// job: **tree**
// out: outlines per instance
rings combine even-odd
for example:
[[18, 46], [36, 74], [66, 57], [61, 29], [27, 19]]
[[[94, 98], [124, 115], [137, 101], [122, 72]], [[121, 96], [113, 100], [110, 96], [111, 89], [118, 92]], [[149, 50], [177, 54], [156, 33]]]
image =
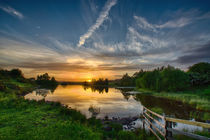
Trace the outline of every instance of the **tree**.
[[126, 74], [124, 74], [119, 83], [120, 86], [135, 86], [135, 82], [134, 78], [130, 77], [127, 72]]
[[173, 68], [175, 67], [168, 66], [168, 67], [164, 69], [161, 73], [161, 86], [163, 90], [170, 91], [178, 91], [187, 89], [189, 86], [190, 81], [189, 80], [189, 75], [183, 71], [182, 71], [178, 69]]
[[210, 63], [202, 62], [198, 63], [193, 65], [194, 66], [189, 67], [188, 73], [189, 72], [190, 72], [202, 74], [210, 74]]
[[191, 86], [200, 86], [209, 85], [210, 83], [210, 63], [201, 62], [201, 63], [194, 64], [194, 65], [190, 67], [188, 71], [190, 78]]
[[154, 71], [140, 72], [143, 74], [137, 78], [136, 83], [137, 87], [142, 88], [158, 91], [177, 91], [187, 89], [189, 86], [189, 75], [183, 71], [182, 71], [171, 66], [167, 66], [169, 67], [163, 67], [152, 70]]
[[23, 78], [23, 75], [21, 70], [17, 69], [12, 69], [10, 72], [11, 77], [16, 78]]
[[57, 86], [58, 83], [53, 76], [52, 78], [47, 74], [49, 73], [46, 73], [42, 75], [38, 75], [37, 78], [36, 83], [42, 87], [49, 88]]

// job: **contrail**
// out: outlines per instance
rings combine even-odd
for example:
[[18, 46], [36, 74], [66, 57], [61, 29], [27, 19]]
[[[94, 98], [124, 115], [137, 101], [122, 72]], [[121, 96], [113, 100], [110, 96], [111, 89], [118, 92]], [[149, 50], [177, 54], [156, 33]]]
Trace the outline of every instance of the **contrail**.
[[24, 18], [23, 14], [13, 8], [9, 6], [4, 7], [0, 5], [0, 9], [1, 9], [11, 15], [19, 18], [19, 19], [23, 19]]
[[76, 45], [79, 47], [83, 45], [84, 45], [84, 44], [87, 38], [88, 39], [96, 29], [100, 27], [100, 26], [104, 21], [107, 17], [109, 13], [109, 12], [113, 5], [114, 6], [117, 2], [117, 0], [108, 0], [103, 8], [103, 9], [100, 14], [96, 21], [96, 23], [90, 27], [86, 33], [80, 37], [79, 43]]

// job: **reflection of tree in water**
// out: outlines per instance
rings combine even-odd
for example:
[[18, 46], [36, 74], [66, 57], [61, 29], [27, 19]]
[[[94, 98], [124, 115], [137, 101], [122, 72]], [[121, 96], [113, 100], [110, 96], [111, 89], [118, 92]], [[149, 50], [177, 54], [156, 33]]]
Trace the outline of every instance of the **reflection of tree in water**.
[[92, 105], [91, 105], [88, 110], [92, 115], [92, 117], [96, 117], [100, 112], [100, 108], [95, 107]]
[[[190, 105], [182, 103], [183, 102], [168, 99], [164, 98], [157, 97], [146, 95], [140, 94], [138, 94], [134, 96], [134, 99], [141, 102], [142, 105], [150, 109], [153, 108], [161, 108], [166, 115], [172, 117], [186, 119], [191, 119], [191, 115], [190, 117], [191, 112], [196, 112], [197, 110]], [[201, 121], [200, 119], [197, 121]]]
[[45, 97], [49, 94], [53, 94], [54, 90], [44, 89], [37, 89], [36, 91], [36, 95], [40, 95], [40, 96], [44, 97], [45, 100]]
[[83, 85], [84, 90], [86, 90], [90, 88], [91, 88], [91, 91], [94, 92], [99, 92], [100, 94], [103, 93], [101, 94], [105, 93], [108, 93], [109, 89], [108, 86], [91, 86]]
[[133, 88], [118, 88], [119, 91], [120, 89], [120, 91], [126, 100], [128, 100], [129, 99], [131, 95], [126, 92], [128, 92], [133, 90]]

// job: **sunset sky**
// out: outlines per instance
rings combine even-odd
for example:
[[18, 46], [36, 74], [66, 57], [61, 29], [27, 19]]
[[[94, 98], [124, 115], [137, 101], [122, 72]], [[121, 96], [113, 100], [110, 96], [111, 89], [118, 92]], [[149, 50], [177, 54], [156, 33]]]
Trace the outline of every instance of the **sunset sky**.
[[193, 64], [201, 61], [210, 62], [210, 0], [175, 0], [171, 1], [157, 0], [62, 0], [0, 0], [0, 68], [10, 69], [13, 68], [20, 68], [26, 77], [32, 77], [47, 72], [60, 81], [82, 81], [100, 77], [112, 79], [120, 78], [125, 72], [132, 74], [140, 69], [148, 70], [161, 66], [169, 64], [184, 70]]

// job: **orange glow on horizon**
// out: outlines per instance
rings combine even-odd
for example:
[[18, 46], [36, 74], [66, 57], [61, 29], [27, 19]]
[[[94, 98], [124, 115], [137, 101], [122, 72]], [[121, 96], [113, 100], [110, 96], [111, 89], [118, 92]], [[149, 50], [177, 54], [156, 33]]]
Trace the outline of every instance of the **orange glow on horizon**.
[[91, 82], [93, 81], [89, 79], [88, 81], [87, 79], [87, 82]]

